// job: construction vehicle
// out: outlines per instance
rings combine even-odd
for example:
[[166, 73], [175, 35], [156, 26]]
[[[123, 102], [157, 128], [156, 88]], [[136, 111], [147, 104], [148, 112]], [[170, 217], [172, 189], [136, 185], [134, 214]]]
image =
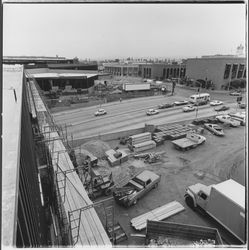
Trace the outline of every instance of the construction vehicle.
[[218, 184], [214, 185], [207, 186], [199, 183], [188, 187], [187, 188], [184, 195], [187, 205], [194, 209], [198, 208], [202, 211], [204, 211], [222, 225], [226, 229], [238, 239], [243, 243], [245, 243], [245, 229], [246, 225], [245, 218], [245, 187], [233, 180], [230, 179], [225, 181]]
[[219, 232], [216, 228], [212, 228], [200, 226], [178, 223], [167, 222], [148, 220], [147, 222], [145, 240], [145, 245], [158, 247], [159, 246], [190, 246], [188, 247], [195, 246], [205, 246], [214, 247], [218, 245], [222, 245], [223, 243]]
[[203, 144], [206, 140], [206, 138], [205, 137], [198, 134], [192, 133], [188, 133], [185, 138], [178, 139], [173, 141], [172, 142], [176, 149], [184, 151], [193, 148], [197, 147], [199, 145]]
[[161, 177], [158, 175], [148, 170], [145, 170], [140, 173], [129, 180], [127, 184], [121, 187], [117, 188], [113, 191], [113, 195], [118, 204], [120, 204], [126, 207], [128, 207], [136, 204], [138, 200], [152, 189], [157, 187]]
[[86, 180], [84, 184], [85, 188], [87, 191], [90, 198], [95, 198], [102, 195], [106, 195], [107, 196], [111, 194], [112, 192], [112, 188], [114, 184], [113, 178], [112, 177], [112, 173], [107, 175], [102, 176], [96, 169], [91, 169], [90, 172], [90, 176], [89, 180]]

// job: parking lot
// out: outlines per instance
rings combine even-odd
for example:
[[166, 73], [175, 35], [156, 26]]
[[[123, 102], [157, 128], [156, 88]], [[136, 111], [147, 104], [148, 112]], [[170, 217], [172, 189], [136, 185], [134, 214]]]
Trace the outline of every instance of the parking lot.
[[[199, 182], [206, 185], [215, 184], [227, 179], [232, 178], [244, 186], [245, 182], [245, 127], [241, 126], [236, 128], [226, 127], [222, 126], [225, 133], [225, 137], [218, 137], [205, 130], [203, 135], [206, 137], [206, 143], [194, 149], [184, 152], [179, 151], [175, 149], [170, 141], [165, 141], [164, 145], [159, 146], [152, 152], [164, 152], [160, 161], [152, 164], [145, 163], [141, 160], [135, 160], [131, 156], [128, 161], [119, 166], [108, 168], [113, 172], [114, 180], [118, 180], [120, 176], [124, 176], [127, 172], [135, 172], [143, 169], [147, 169], [161, 175], [161, 179], [158, 188], [152, 190], [146, 195], [135, 205], [129, 208], [125, 208], [119, 205], [115, 204], [115, 218], [121, 225], [128, 236], [128, 240], [120, 243], [122, 245], [127, 246], [144, 244], [144, 239], [139, 237], [134, 237], [130, 234], [144, 234], [145, 230], [140, 232], [133, 229], [130, 225], [130, 220], [139, 215], [176, 200], [185, 207], [185, 211], [178, 213], [165, 221], [204, 226], [215, 227], [219, 229], [222, 238], [225, 244], [238, 244], [238, 241], [212, 219], [193, 211], [185, 204], [184, 197], [184, 192], [186, 187]], [[117, 140], [107, 142], [113, 148], [117, 146], [125, 149], [129, 152], [126, 146], [121, 146]], [[197, 174], [199, 170], [204, 174], [201, 179]]]

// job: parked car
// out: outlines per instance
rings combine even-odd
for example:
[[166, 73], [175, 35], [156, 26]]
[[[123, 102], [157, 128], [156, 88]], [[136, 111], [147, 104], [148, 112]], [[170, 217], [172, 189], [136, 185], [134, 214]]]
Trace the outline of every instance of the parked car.
[[187, 104], [190, 103], [186, 100], [182, 100], [184, 101], [176, 101], [175, 100], [174, 105], [178, 106]]
[[196, 108], [192, 105], [189, 105], [185, 106], [182, 108], [183, 112], [190, 112], [196, 110]]
[[155, 109], [149, 109], [146, 113], [148, 116], [153, 115], [159, 114], [159, 111]]
[[228, 124], [233, 127], [237, 127], [240, 126], [240, 122], [232, 118], [231, 116], [227, 115], [219, 115], [221, 116], [216, 116], [216, 119], [223, 123]]
[[204, 125], [204, 129], [205, 128], [210, 131], [215, 135], [220, 136], [224, 136], [224, 132], [222, 128], [218, 125], [217, 124], [205, 123]]
[[203, 125], [204, 123], [208, 123], [208, 119], [200, 118], [194, 120], [193, 119], [192, 124], [197, 125]]
[[230, 109], [230, 107], [226, 106], [223, 105], [223, 106], [216, 108], [215, 107], [215, 111], [220, 112], [221, 111], [225, 111]]
[[158, 105], [159, 110], [160, 109], [169, 108], [174, 106], [174, 103], [164, 103], [166, 104], [162, 104]]
[[214, 100], [210, 102], [210, 106], [216, 106], [224, 104], [223, 103], [223, 102], [218, 100]]
[[98, 111], [94, 113], [95, 116], [99, 116], [107, 114], [107, 112], [103, 109], [99, 109]]
[[239, 106], [240, 109], [246, 109], [246, 103], [240, 103]]
[[237, 91], [233, 92], [230, 92], [229, 95], [234, 96], [241, 96], [241, 92]]

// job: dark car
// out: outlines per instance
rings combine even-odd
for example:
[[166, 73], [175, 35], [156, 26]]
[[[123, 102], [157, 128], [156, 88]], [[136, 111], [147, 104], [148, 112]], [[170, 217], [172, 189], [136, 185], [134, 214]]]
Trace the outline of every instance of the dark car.
[[162, 104], [158, 105], [158, 108], [161, 109], [169, 108], [174, 106], [174, 103], [164, 103], [166, 104]]
[[208, 123], [208, 119], [204, 119], [201, 118], [197, 119], [196, 119], [192, 121], [192, 124], [197, 125], [203, 125], [204, 123]]
[[196, 106], [206, 105], [207, 103], [207, 101], [205, 100], [201, 100], [197, 102], [193, 105]]
[[239, 106], [240, 109], [246, 109], [246, 104], [244, 103], [240, 103]]
[[215, 111], [219, 112], [220, 111], [225, 111], [230, 109], [230, 107], [226, 106], [223, 106], [215, 108]]

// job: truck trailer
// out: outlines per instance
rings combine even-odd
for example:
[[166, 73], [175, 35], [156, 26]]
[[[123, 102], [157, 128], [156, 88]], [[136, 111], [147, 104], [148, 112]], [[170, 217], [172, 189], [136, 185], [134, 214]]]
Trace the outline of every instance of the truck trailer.
[[148, 220], [147, 223], [146, 230], [145, 245], [150, 246], [152, 244], [155, 246], [185, 246], [189, 247], [194, 246], [208, 246], [213, 247], [223, 245], [221, 237], [218, 230], [215, 228], [206, 227], [186, 224], [169, 222]]
[[199, 207], [218, 222], [226, 229], [231, 233], [244, 244], [245, 242], [245, 228], [246, 224], [245, 217], [245, 187], [233, 180], [231, 179], [225, 181], [218, 184], [214, 185], [207, 186], [199, 183], [191, 186], [187, 187], [185, 194], [185, 200], [188, 206], [195, 208]]
[[128, 83], [124, 83], [123, 86], [123, 90], [126, 91], [131, 91], [146, 90], [150, 90], [150, 83], [142, 83], [138, 84]]

